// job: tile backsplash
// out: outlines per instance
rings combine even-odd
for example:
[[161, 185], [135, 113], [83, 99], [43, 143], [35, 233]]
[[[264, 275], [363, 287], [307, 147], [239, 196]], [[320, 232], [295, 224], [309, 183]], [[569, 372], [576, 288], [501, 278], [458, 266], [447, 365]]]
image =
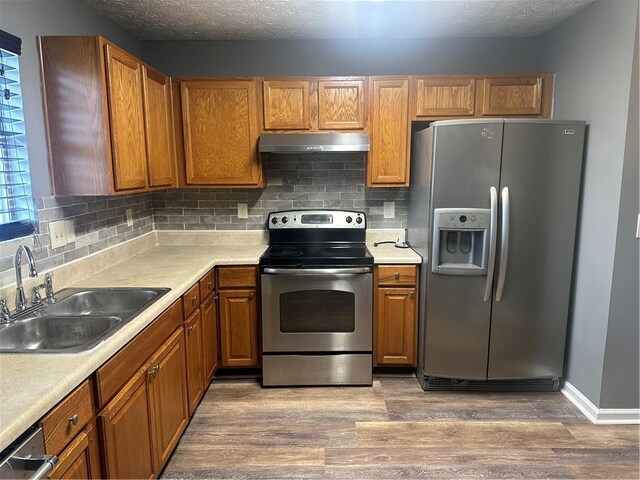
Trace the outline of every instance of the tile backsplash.
[[[52, 197], [38, 198], [37, 203], [40, 234], [38, 238], [39, 242], [35, 247], [32, 238], [23, 238], [0, 243], [0, 286], [13, 282], [13, 256], [18, 246], [23, 243], [30, 247], [35, 255], [37, 269], [44, 271], [144, 234], [153, 230], [153, 217], [151, 197], [150, 193], [132, 195], [105, 197], [75, 196], [69, 197]], [[62, 219], [74, 219], [76, 241], [56, 249], [51, 248], [48, 223]], [[133, 226], [127, 226], [126, 209], [132, 209]]]
[[[37, 200], [40, 233], [39, 238], [42, 248], [32, 248], [36, 257], [36, 265], [41, 272], [155, 230], [265, 230], [268, 212], [291, 209], [331, 208], [360, 210], [367, 214], [368, 226], [375, 229], [406, 229], [408, 202], [408, 188], [365, 188], [366, 158], [361, 154], [315, 154], [310, 155], [269, 155], [266, 162], [266, 187], [262, 189], [221, 189], [207, 188], [158, 191], [150, 193], [105, 197], [74, 196], [70, 197], [45, 197]], [[0, 286], [13, 282], [13, 256], [19, 243], [34, 247], [30, 237], [0, 243]], [[74, 219], [76, 242], [52, 250], [49, 235], [49, 222], [63, 219]], [[395, 201], [395, 219], [383, 219], [384, 201]], [[248, 219], [238, 219], [238, 203], [248, 204]], [[129, 207], [133, 212], [133, 226], [127, 226], [126, 211]]]
[[[408, 188], [365, 188], [366, 171], [364, 154], [315, 154], [310, 155], [268, 155], [266, 163], [266, 187], [262, 189], [190, 189], [153, 192], [154, 226], [158, 230], [260, 230], [265, 228], [268, 213], [280, 210], [322, 208], [351, 209], [366, 212], [369, 228], [388, 228], [392, 229], [407, 228]], [[383, 205], [385, 201], [395, 201], [395, 219], [383, 219]], [[248, 203], [248, 219], [238, 219], [238, 203]]]

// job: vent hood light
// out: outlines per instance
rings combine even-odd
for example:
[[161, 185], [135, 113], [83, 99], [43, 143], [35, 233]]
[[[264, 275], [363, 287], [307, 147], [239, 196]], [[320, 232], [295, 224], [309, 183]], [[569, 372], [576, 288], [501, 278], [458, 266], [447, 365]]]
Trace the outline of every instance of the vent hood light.
[[314, 153], [333, 153], [366, 152], [370, 150], [369, 134], [353, 133], [319, 133], [317, 134], [261, 134], [259, 142], [259, 151], [266, 153], [289, 153], [293, 154]]

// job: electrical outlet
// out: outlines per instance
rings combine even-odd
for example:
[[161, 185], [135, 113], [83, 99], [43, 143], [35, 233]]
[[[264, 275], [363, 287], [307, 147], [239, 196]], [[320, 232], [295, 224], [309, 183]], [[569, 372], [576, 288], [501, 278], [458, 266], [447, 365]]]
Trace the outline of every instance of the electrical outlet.
[[383, 209], [383, 217], [386, 219], [390, 219], [395, 218], [395, 202], [391, 201], [393, 202], [384, 202]]
[[73, 218], [68, 220], [65, 220], [65, 224], [66, 240], [67, 243], [74, 243], [76, 239], [75, 234], [75, 227]]
[[247, 219], [248, 217], [248, 205], [245, 203], [238, 203], [238, 218], [241, 219]]
[[60, 248], [67, 244], [66, 227], [64, 219], [59, 221], [49, 222], [49, 227], [51, 246], [52, 249]]
[[133, 225], [133, 214], [132, 209], [126, 209], [127, 226], [132, 227]]

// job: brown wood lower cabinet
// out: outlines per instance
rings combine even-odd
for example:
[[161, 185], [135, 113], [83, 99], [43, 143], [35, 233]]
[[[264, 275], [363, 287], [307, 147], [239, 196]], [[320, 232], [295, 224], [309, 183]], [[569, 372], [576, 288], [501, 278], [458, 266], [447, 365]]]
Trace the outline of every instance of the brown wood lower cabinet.
[[152, 449], [151, 422], [149, 407], [149, 390], [147, 382], [147, 369], [141, 369], [127, 384], [105, 408], [99, 415], [102, 434], [105, 474], [105, 478], [130, 478], [141, 479], [154, 477], [154, 465]]
[[79, 433], [64, 451], [59, 456], [59, 460], [56, 466], [49, 476], [50, 479], [97, 479], [102, 478], [100, 466], [100, 457], [99, 444], [96, 430], [93, 424], [89, 424], [83, 431]]
[[216, 298], [212, 293], [201, 305], [202, 316], [203, 350], [203, 373], [204, 389], [208, 386], [219, 366], [218, 355], [218, 326], [216, 306]]
[[185, 341], [182, 329], [178, 329], [152, 359], [147, 369], [147, 376], [149, 380], [149, 388], [151, 411], [151, 424], [154, 443], [154, 452], [155, 470], [158, 474], [166, 462], [185, 429], [188, 422], [189, 416], [186, 392]]
[[184, 326], [185, 330], [186, 344], [188, 398], [189, 414], [193, 415], [194, 411], [203, 395], [204, 391], [203, 386], [203, 363], [202, 358], [203, 352], [203, 337], [202, 318], [200, 309], [197, 309], [185, 322]]
[[221, 290], [219, 294], [220, 305], [221, 353], [221, 366], [226, 367], [254, 367], [259, 365], [258, 342], [258, 328], [257, 298], [256, 289], [231, 289], [229, 290]]
[[374, 328], [375, 332], [374, 353], [374, 363], [378, 366], [416, 366], [417, 360], [417, 266], [379, 266], [376, 272], [376, 288], [374, 302]]

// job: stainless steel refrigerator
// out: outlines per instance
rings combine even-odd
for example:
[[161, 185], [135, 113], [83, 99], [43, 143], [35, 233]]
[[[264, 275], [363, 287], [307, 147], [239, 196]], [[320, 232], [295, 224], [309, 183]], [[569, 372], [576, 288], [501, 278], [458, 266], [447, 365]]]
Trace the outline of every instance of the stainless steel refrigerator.
[[412, 166], [407, 237], [409, 243], [423, 258], [420, 289], [418, 377], [424, 389], [455, 388], [554, 389], [562, 376], [570, 294], [585, 131], [585, 122], [527, 119], [470, 120], [438, 121], [412, 135]]

